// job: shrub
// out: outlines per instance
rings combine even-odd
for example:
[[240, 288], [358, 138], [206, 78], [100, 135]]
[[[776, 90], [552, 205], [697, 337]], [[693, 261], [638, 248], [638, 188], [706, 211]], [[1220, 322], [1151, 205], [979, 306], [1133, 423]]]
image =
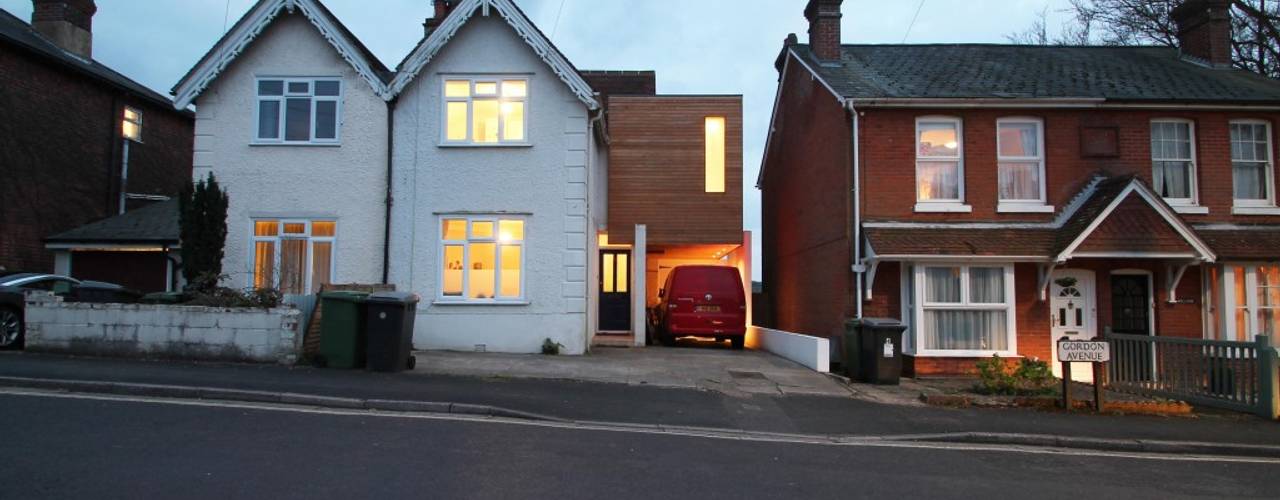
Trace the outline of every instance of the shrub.
[[278, 290], [267, 288], [244, 291], [218, 286], [225, 276], [217, 276], [205, 272], [187, 286], [189, 299], [185, 304], [192, 305], [213, 307], [240, 308], [262, 308], [266, 309], [278, 307], [282, 302], [282, 294]]
[[974, 391], [982, 394], [1009, 395], [1041, 395], [1052, 392], [1056, 379], [1053, 375], [1048, 363], [1034, 358], [1025, 358], [1020, 361], [1016, 369], [1010, 370], [1005, 360], [996, 354], [991, 358], [978, 361], [976, 365], [980, 380]]
[[179, 197], [179, 217], [183, 275], [189, 283], [195, 284], [203, 277], [220, 275], [227, 231], [226, 221], [228, 204], [228, 197], [212, 174], [206, 179], [194, 184], [188, 183]]
[[561, 344], [550, 339], [551, 338], [546, 338], [542, 346], [542, 354], [547, 355], [558, 355], [560, 351], [564, 346]]

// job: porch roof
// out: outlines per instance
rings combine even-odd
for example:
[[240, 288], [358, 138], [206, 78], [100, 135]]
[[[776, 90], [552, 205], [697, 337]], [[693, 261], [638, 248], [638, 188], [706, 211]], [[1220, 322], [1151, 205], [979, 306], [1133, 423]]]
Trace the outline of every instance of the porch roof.
[[1280, 226], [1203, 226], [1197, 228], [1198, 233], [1208, 242], [1218, 255], [1219, 260], [1251, 260], [1251, 261], [1280, 259]]

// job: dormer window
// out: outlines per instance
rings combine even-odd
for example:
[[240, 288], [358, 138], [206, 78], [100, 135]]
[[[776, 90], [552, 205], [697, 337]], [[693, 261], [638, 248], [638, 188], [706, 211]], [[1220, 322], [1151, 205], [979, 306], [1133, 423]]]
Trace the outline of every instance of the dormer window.
[[442, 145], [527, 145], [526, 116], [528, 93], [528, 80], [521, 78], [449, 78], [444, 81], [444, 121]]
[[339, 132], [342, 86], [338, 79], [288, 78], [262, 78], [257, 81], [257, 98], [255, 143], [262, 144], [318, 145], [330, 145], [339, 143]]

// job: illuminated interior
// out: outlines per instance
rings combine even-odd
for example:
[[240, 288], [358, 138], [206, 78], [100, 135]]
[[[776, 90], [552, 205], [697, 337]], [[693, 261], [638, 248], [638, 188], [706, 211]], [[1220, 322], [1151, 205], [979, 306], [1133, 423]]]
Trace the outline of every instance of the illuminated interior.
[[442, 282], [441, 295], [446, 298], [482, 301], [500, 299], [520, 299], [523, 295], [523, 243], [525, 236], [525, 221], [515, 219], [483, 219], [451, 218], [441, 221], [442, 249]]
[[333, 277], [333, 255], [336, 233], [336, 221], [300, 221], [258, 220], [254, 223], [253, 235], [254, 264], [252, 281], [254, 288], [275, 288], [285, 294], [318, 294], [322, 285], [330, 283]]
[[528, 82], [521, 80], [482, 81], [464, 80], [447, 80], [445, 84], [446, 114], [445, 139], [450, 142], [468, 142], [478, 144], [493, 144], [505, 142], [522, 142], [526, 141], [527, 107]]
[[705, 192], [712, 193], [725, 193], [725, 117], [706, 117], [705, 122]]
[[127, 106], [124, 110], [124, 116], [122, 124], [122, 136], [126, 139], [137, 142], [141, 142], [142, 136], [142, 112]]

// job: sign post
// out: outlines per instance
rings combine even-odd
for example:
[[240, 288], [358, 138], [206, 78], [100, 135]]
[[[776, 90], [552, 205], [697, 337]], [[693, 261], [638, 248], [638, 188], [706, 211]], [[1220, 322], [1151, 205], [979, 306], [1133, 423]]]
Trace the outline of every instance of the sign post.
[[1104, 368], [1106, 363], [1110, 361], [1110, 348], [1109, 343], [1102, 341], [1073, 341], [1066, 337], [1062, 337], [1057, 344], [1058, 361], [1062, 363], [1063, 384], [1062, 391], [1062, 399], [1064, 408], [1069, 412], [1072, 408], [1070, 389], [1072, 363], [1092, 363], [1093, 373], [1095, 409], [1101, 413], [1104, 406], [1104, 396], [1103, 385], [1105, 372]]

